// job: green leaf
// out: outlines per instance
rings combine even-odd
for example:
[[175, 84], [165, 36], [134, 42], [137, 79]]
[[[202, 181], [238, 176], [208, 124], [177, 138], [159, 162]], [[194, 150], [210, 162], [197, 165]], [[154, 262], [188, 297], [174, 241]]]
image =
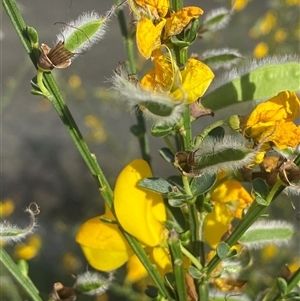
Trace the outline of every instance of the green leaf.
[[170, 39], [170, 40], [172, 44], [177, 46], [181, 48], [188, 47], [191, 43], [188, 41], [181, 40], [179, 39], [175, 36], [171, 36]]
[[132, 125], [130, 128], [131, 133], [137, 137], [140, 137], [145, 134], [145, 130], [139, 125], [135, 124], [137, 125]]
[[263, 179], [259, 178], [257, 178], [253, 180], [252, 184], [252, 188], [255, 195], [255, 199], [256, 203], [262, 206], [267, 206], [270, 204], [266, 201], [269, 191], [269, 189], [266, 183]]
[[207, 139], [209, 137], [218, 138], [220, 139], [224, 137], [225, 133], [225, 131], [223, 127], [219, 126], [214, 128], [208, 133], [208, 135], [204, 138]]
[[203, 209], [206, 211], [204, 212], [211, 213], [213, 209], [213, 207], [208, 202], [204, 202], [203, 205]]
[[263, 206], [267, 206], [271, 204], [270, 203], [260, 196], [256, 196], [255, 198], [255, 202], [259, 205]]
[[220, 242], [217, 246], [217, 249], [216, 250], [218, 255], [220, 259], [226, 259], [228, 255], [230, 250], [230, 246], [228, 245], [224, 242]]
[[187, 29], [185, 33], [185, 40], [191, 44], [198, 38], [198, 34], [200, 25], [199, 19], [195, 19], [191, 21], [191, 23], [190, 28]]
[[[167, 202], [166, 206], [167, 208], [167, 212], [169, 219], [164, 223], [168, 229], [170, 229], [174, 228], [177, 232], [181, 234], [181, 241], [183, 236], [184, 235], [182, 235], [186, 228], [186, 226], [187, 226], [185, 217], [181, 209], [177, 207], [174, 207], [170, 206]], [[188, 241], [190, 238], [188, 234], [188, 236]]]
[[203, 194], [209, 190], [214, 184], [216, 180], [217, 176], [215, 174], [209, 175], [211, 174], [204, 174], [199, 177], [196, 177], [192, 179], [190, 186], [193, 196], [197, 196]]
[[189, 266], [188, 271], [188, 272], [191, 276], [192, 278], [197, 279], [201, 279], [203, 277], [203, 273], [193, 266]]
[[31, 45], [32, 48], [36, 48], [36, 50], [39, 46], [39, 39], [37, 31], [32, 27], [28, 26], [26, 28], [26, 32], [30, 41]]
[[284, 278], [278, 277], [277, 279], [277, 283], [279, 290], [282, 295], [286, 295], [285, 294], [287, 291], [287, 285], [288, 287], [286, 280]]
[[169, 183], [169, 182], [162, 178], [152, 177], [154, 178], [146, 178], [140, 181], [138, 185], [139, 186], [158, 193], [165, 194], [172, 192], [173, 188], [173, 185]]
[[166, 229], [171, 230], [173, 229], [174, 230], [178, 233], [180, 233], [180, 234], [184, 232], [184, 229], [175, 221], [168, 220], [164, 222], [164, 227], [165, 225]]
[[162, 137], [166, 136], [172, 132], [173, 130], [173, 125], [166, 123], [157, 122], [153, 124], [151, 128], [151, 134], [155, 137]]
[[[269, 60], [263, 60], [259, 67], [246, 73], [242, 70], [239, 72], [244, 74], [235, 78], [229, 82], [227, 82], [202, 97], [201, 104], [205, 107], [215, 111], [240, 102], [252, 100], [255, 100], [272, 97], [284, 90], [296, 91], [300, 89], [299, 80], [300, 73], [299, 62], [295, 59], [291, 62], [276, 62], [274, 59], [273, 62]], [[252, 65], [259, 64], [259, 63], [253, 60]], [[247, 63], [241, 69], [247, 69]], [[251, 66], [248, 61], [248, 70]]]
[[175, 207], [180, 207], [184, 205], [190, 200], [193, 198], [191, 195], [179, 194], [170, 193], [168, 197], [168, 202], [170, 206]]
[[280, 246], [285, 243], [286, 245], [293, 236], [295, 232], [293, 226], [287, 222], [262, 220], [258, 221], [249, 228], [247, 230], [242, 236], [239, 240], [239, 243], [245, 245], [249, 248], [261, 248], [266, 245], [272, 244]]
[[261, 178], [255, 178], [252, 183], [252, 188], [255, 194], [260, 197], [265, 198], [268, 196], [269, 190], [269, 189], [265, 181]]
[[173, 163], [174, 161], [174, 154], [171, 152], [169, 148], [161, 148], [159, 151], [159, 153], [163, 159], [169, 163]]

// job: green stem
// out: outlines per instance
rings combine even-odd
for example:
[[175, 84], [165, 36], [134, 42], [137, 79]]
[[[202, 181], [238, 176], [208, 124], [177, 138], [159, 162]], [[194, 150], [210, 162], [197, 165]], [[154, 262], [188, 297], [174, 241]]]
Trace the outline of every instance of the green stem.
[[0, 247], [0, 260], [3, 265], [7, 270], [14, 278], [14, 279], [30, 297], [33, 301], [42, 301], [42, 299], [39, 295], [39, 293], [37, 289], [27, 277], [22, 274], [20, 270], [10, 257], [2, 247]]
[[200, 271], [202, 270], [202, 266], [198, 259], [197, 259], [185, 248], [184, 248], [180, 243], [181, 251], [187, 258], [189, 258], [196, 268]]
[[200, 297], [199, 300], [203, 301], [207, 301], [212, 299], [209, 299], [209, 285], [206, 279], [205, 281], [201, 281], [198, 288], [198, 293]]
[[200, 262], [200, 252], [201, 254], [200, 247], [200, 239], [199, 234], [200, 236], [199, 229], [199, 218], [195, 203], [189, 203], [188, 205], [189, 219], [190, 228], [191, 238], [191, 248], [192, 252], [199, 262]]
[[185, 105], [184, 107], [183, 116], [183, 131], [182, 129], [180, 133], [181, 135], [183, 140], [184, 150], [187, 151], [192, 151], [192, 137], [191, 122], [190, 111], [190, 107], [189, 105]]
[[187, 291], [185, 278], [184, 269], [183, 259], [181, 245], [178, 235], [175, 231], [170, 231], [170, 235], [168, 241], [169, 248], [172, 260], [173, 273], [174, 275], [176, 287], [176, 293], [178, 297], [178, 301], [186, 301], [187, 299]]
[[202, 133], [201, 134], [201, 135], [196, 136], [194, 140], [194, 147], [195, 149], [199, 148], [200, 145], [204, 139], [213, 129], [223, 125], [226, 124], [224, 120], [220, 120], [206, 127]]

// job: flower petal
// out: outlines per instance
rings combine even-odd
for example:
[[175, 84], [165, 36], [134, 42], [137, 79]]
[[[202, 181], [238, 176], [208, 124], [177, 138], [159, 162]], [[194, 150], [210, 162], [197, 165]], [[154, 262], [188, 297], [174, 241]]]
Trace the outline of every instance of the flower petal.
[[163, 231], [163, 223], [166, 219], [166, 211], [162, 196], [159, 194], [138, 187], [139, 181], [147, 177], [151, 177], [152, 173], [147, 162], [141, 159], [138, 159], [133, 161], [123, 169], [118, 177], [114, 193], [114, 207], [119, 222], [124, 229], [129, 233], [134, 236], [147, 246], [155, 246], [161, 243]]
[[263, 103], [259, 104], [250, 115], [246, 123], [244, 131], [245, 136], [253, 139], [259, 143], [264, 142], [274, 142], [278, 148], [283, 149], [287, 147], [296, 147], [300, 142], [300, 127], [295, 125], [292, 121], [299, 117], [300, 111], [300, 102], [295, 93], [288, 91], [283, 91], [276, 96]]
[[80, 245], [90, 265], [99, 270], [106, 271], [114, 270], [122, 265], [132, 256], [133, 252], [130, 246], [125, 239], [116, 224], [105, 223], [100, 220], [101, 215], [87, 221], [81, 226], [79, 232], [77, 233], [76, 240]]
[[137, 25], [136, 36], [137, 45], [139, 52], [143, 55], [145, 59], [149, 59], [151, 55], [152, 51], [160, 47], [161, 43], [160, 38], [162, 31], [166, 21], [165, 19], [162, 19], [158, 24], [154, 25], [151, 19], [148, 18], [144, 15], [142, 15]]
[[145, 268], [137, 256], [134, 254], [129, 260], [127, 263], [126, 268], [127, 266], [127, 271], [126, 280], [132, 282], [136, 282], [147, 276], [148, 274], [147, 270]]
[[233, 180], [227, 180], [215, 188], [211, 195], [211, 202], [215, 204], [218, 203], [224, 203], [236, 218], [241, 218], [242, 214], [242, 210], [248, 207], [253, 201], [252, 197], [250, 195], [240, 182]]
[[299, 117], [300, 111], [300, 104], [299, 100], [294, 92], [286, 91], [282, 91], [277, 96], [273, 97], [267, 101], [258, 105], [254, 110], [249, 117], [247, 121], [247, 127], [250, 127], [258, 123], [263, 122], [273, 122], [282, 120], [288, 121], [292, 121]]
[[170, 256], [168, 248], [159, 247], [157, 248], [152, 248], [148, 250], [150, 260], [155, 263], [161, 275], [164, 275], [172, 270], [172, 265]]
[[226, 206], [226, 205], [221, 203], [217, 203], [214, 207], [213, 211], [207, 214], [204, 224], [204, 230], [205, 240], [212, 248], [216, 248], [222, 237], [226, 232], [228, 229], [229, 225], [234, 217]]
[[135, 0], [136, 3], [140, 6], [147, 10], [151, 11], [152, 14], [156, 15], [156, 11], [160, 17], [165, 17], [165, 16], [169, 10], [170, 2], [169, 0]]
[[187, 98], [185, 104], [189, 104], [195, 101], [204, 94], [212, 81], [214, 77], [214, 74], [209, 67], [200, 61], [194, 58], [190, 58], [187, 63], [186, 68], [181, 72], [182, 80], [182, 88], [176, 90], [171, 94], [174, 99], [178, 100], [183, 98], [181, 89], [187, 93]]
[[189, 23], [192, 19], [197, 19], [202, 13], [203, 15], [203, 11], [202, 9], [198, 7], [191, 6], [189, 7], [185, 7], [178, 11], [172, 14], [171, 15], [169, 19], [168, 17], [165, 27], [165, 33], [164, 38], [168, 38], [167, 37], [176, 35], [182, 32], [182, 31]]

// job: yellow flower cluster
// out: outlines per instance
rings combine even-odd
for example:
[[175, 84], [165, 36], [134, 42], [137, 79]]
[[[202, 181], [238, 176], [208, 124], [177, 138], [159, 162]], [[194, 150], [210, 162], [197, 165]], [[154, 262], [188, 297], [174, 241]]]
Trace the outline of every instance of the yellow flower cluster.
[[[189, 104], [195, 101], [204, 94], [213, 79], [214, 75], [210, 68], [200, 61], [191, 57], [183, 68], [179, 69], [172, 56], [169, 48], [171, 47], [170, 38], [181, 33], [192, 20], [197, 18], [204, 12], [201, 8], [192, 6], [183, 8], [176, 12], [171, 12], [169, 0], [158, 1], [152, 0], [137, 0], [131, 5], [135, 5], [133, 11], [139, 11], [136, 33], [137, 46], [140, 53], [145, 59], [151, 58], [155, 69], [148, 72], [141, 81], [141, 87], [148, 91], [152, 91], [169, 95], [174, 100], [181, 100], [184, 104]], [[167, 49], [166, 53], [162, 52]]]

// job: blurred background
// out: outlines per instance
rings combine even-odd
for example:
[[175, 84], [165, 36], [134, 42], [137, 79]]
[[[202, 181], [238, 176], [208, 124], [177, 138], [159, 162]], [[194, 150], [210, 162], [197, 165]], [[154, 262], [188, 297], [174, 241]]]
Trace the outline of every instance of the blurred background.
[[[72, 276], [87, 270], [87, 263], [74, 239], [76, 232], [83, 221], [103, 212], [103, 203], [95, 183], [59, 118], [48, 100], [32, 95], [30, 81], [36, 74], [35, 69], [26, 54], [9, 19], [1, 5], [0, 39], [1, 81], [1, 133], [0, 206], [2, 217], [24, 227], [28, 222], [28, 217], [23, 211], [31, 202], [35, 202], [40, 206], [41, 212], [38, 217], [39, 226], [35, 234], [22, 243], [15, 246], [5, 246], [9, 253], [17, 260], [23, 258], [28, 260], [30, 276], [44, 297], [52, 290], [53, 283], [59, 281], [70, 286], [74, 283]], [[125, 104], [112, 96], [108, 80], [120, 62], [124, 62], [126, 58], [117, 18], [113, 17], [109, 24], [108, 32], [103, 40], [86, 53], [79, 55], [69, 68], [61, 70], [54, 70], [53, 74], [79, 127], [113, 187], [115, 179], [119, 172], [129, 161], [140, 156], [138, 141], [129, 128], [136, 123], [134, 114], [128, 111]], [[215, 33], [206, 33], [191, 47], [191, 52], [201, 55], [205, 50], [225, 47], [238, 49], [243, 55], [259, 58], [274, 54], [291, 54], [299, 52], [299, 1], [286, 0], [266, 1], [253, 0], [243, 7], [235, 11], [227, 27]], [[49, 1], [19, 0], [18, 3], [26, 23], [38, 31], [40, 42], [53, 46], [61, 26], [53, 23], [76, 19], [82, 12], [94, 10], [103, 15], [111, 8], [113, 2], [108, 0], [97, 1], [93, 0], [53, 0]], [[173, 171], [159, 156], [157, 150], [165, 144], [162, 140], [150, 137], [154, 174], [158, 176], [170, 175]], [[273, 215], [297, 223], [297, 213], [299, 209], [293, 209], [290, 201], [287, 197], [284, 202], [277, 202]], [[231, 8], [230, 1], [195, 0], [183, 2], [187, 5], [197, 5], [204, 9], [204, 15], [212, 9], [220, 7]], [[111, 300], [127, 300], [123, 297], [118, 296], [118, 286], [109, 295]], [[199, 133], [205, 123], [211, 121], [211, 117], [196, 122]], [[137, 57], [137, 70], [144, 72], [142, 59]], [[117, 279], [121, 285], [124, 268], [117, 272]], [[88, 297], [81, 297], [77, 300], [93, 300]], [[133, 295], [129, 295], [128, 300], [133, 300]]]

